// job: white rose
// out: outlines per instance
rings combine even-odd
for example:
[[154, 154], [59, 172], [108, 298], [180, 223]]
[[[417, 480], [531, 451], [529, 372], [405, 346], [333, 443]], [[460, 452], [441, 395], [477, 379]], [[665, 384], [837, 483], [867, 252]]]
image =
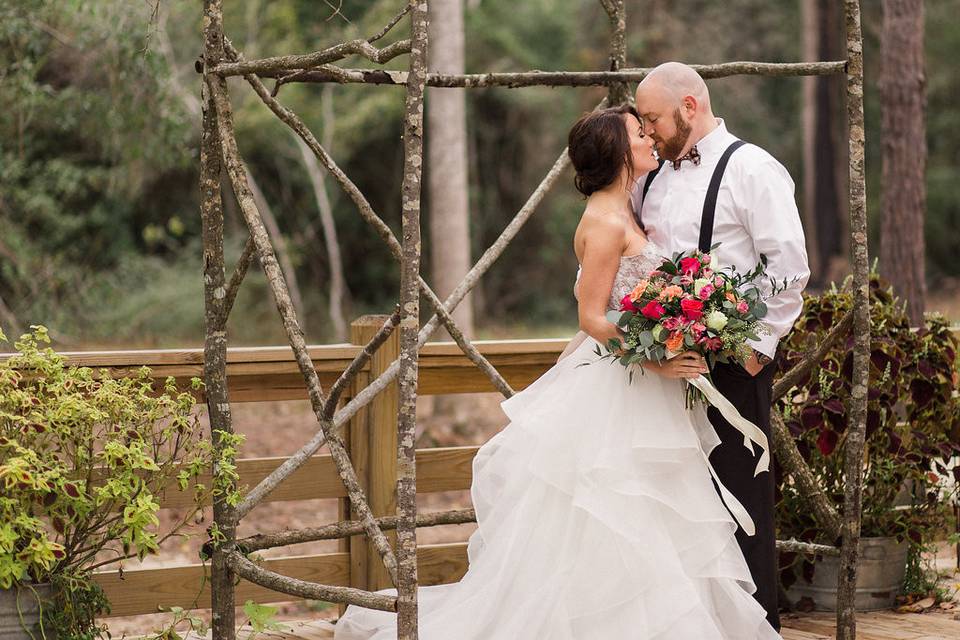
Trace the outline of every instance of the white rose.
[[698, 297], [700, 296], [700, 292], [703, 287], [711, 283], [710, 279], [703, 278], [699, 278], [694, 281], [694, 294]]
[[707, 327], [715, 331], [720, 331], [728, 324], [728, 319], [725, 314], [718, 310], [714, 310], [707, 315], [706, 318], [705, 323]]

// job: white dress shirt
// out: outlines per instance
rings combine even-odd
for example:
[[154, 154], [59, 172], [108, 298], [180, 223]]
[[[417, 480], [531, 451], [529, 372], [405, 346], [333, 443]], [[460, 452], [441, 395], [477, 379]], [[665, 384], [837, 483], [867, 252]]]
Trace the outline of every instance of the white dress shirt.
[[[795, 280], [787, 290], [765, 300], [769, 311], [762, 321], [771, 331], [751, 343], [756, 350], [773, 358], [780, 338], [787, 333], [802, 310], [801, 292], [810, 277], [803, 230], [794, 197], [794, 182], [784, 167], [766, 151], [749, 143], [733, 153], [726, 168], [718, 194], [712, 244], [721, 244], [713, 253], [716, 267], [732, 267], [742, 274], [752, 270], [760, 260], [760, 253], [767, 257], [766, 274], [782, 283], [783, 279]], [[698, 248], [701, 217], [708, 185], [721, 155], [736, 138], [728, 132], [722, 119], [718, 119], [718, 127], [695, 143], [702, 159], [699, 166], [685, 160], [677, 171], [667, 161], [653, 181], [642, 205], [642, 220], [649, 238], [671, 254]], [[637, 180], [631, 199], [635, 212], [641, 204], [645, 174]], [[764, 279], [764, 288], [769, 291], [769, 281]]]

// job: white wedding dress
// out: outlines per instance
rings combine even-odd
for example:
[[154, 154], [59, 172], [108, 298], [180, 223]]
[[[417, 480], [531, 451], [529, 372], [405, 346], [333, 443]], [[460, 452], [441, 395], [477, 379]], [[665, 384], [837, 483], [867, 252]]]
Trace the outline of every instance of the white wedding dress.
[[[479, 449], [473, 464], [472, 498], [479, 523], [468, 544], [469, 570], [458, 583], [424, 587], [418, 591], [420, 640], [761, 640], [781, 638], [766, 620], [764, 611], [751, 595], [755, 588], [734, 535], [736, 524], [714, 489], [705, 455], [719, 441], [703, 415], [685, 410], [682, 381], [636, 372], [631, 383], [622, 365], [596, 359], [594, 340], [589, 338], [532, 385], [501, 404], [511, 423]], [[350, 606], [336, 625], [335, 640], [388, 640], [396, 637], [395, 614]], [[611, 309], [649, 271], [660, 264], [657, 248], [650, 242], [639, 255], [623, 257], [610, 300]]]

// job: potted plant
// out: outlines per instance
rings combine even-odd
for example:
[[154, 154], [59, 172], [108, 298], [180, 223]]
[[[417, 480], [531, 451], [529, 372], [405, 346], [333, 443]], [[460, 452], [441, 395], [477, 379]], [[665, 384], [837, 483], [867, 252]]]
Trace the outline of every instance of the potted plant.
[[[871, 306], [871, 351], [864, 467], [860, 563], [856, 603], [861, 610], [891, 607], [903, 581], [908, 554], [916, 555], [933, 534], [941, 531], [948, 516], [953, 489], [948, 489], [948, 473], [960, 480], [960, 469], [947, 470], [948, 460], [960, 453], [960, 401], [954, 396], [957, 385], [957, 341], [944, 318], [930, 315], [924, 328], [912, 329], [903, 307], [886, 283], [873, 273], [870, 284]], [[776, 409], [781, 411], [802, 455], [839, 513], [843, 511], [845, 446], [848, 423], [846, 408], [851, 389], [853, 336], [838, 341], [820, 365], [779, 401]], [[853, 307], [849, 281], [818, 296], [808, 296], [792, 332], [782, 341], [780, 369], [786, 371], [799, 361]], [[792, 604], [801, 608], [833, 609], [836, 602], [838, 558], [780, 553], [781, 581]], [[777, 468], [777, 536], [834, 545], [839, 541], [825, 539], [793, 482], [785, 481]]]
[[[92, 574], [95, 570], [156, 552], [163, 540], [177, 534], [192, 520], [213, 491], [196, 480], [212, 466], [213, 452], [194, 407], [194, 395], [177, 389], [171, 377], [160, 389], [155, 389], [148, 369], [142, 369], [136, 377], [114, 378], [105, 371], [67, 365], [64, 358], [47, 346], [50, 342], [44, 327], [35, 327], [14, 344], [16, 352], [0, 361], [0, 629], [15, 637], [91, 639], [105, 632], [94, 619], [110, 609]], [[162, 531], [157, 514], [163, 494], [169, 490], [191, 491], [195, 506]]]

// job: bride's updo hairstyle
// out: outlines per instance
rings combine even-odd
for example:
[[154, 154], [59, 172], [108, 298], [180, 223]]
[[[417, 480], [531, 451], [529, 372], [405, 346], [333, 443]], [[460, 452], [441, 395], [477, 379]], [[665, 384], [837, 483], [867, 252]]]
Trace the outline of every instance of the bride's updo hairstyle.
[[623, 118], [624, 114], [630, 114], [641, 120], [635, 108], [629, 105], [622, 105], [588, 113], [582, 116], [573, 126], [568, 135], [568, 154], [576, 173], [575, 184], [578, 191], [587, 196], [610, 185], [618, 179], [625, 165], [632, 179], [633, 163], [630, 141]]

